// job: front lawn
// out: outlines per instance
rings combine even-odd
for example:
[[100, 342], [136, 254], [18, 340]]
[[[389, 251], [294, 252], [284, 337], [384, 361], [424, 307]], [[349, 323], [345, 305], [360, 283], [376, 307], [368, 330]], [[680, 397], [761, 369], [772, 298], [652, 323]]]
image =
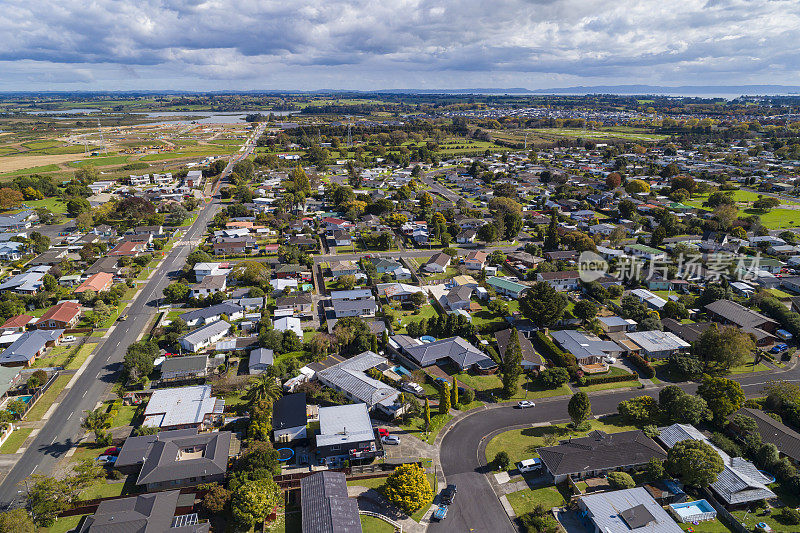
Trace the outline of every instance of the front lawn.
[[380, 519], [370, 516], [362, 515], [360, 516], [362, 533], [394, 533], [395, 529], [392, 525]]
[[582, 387], [577, 387], [582, 391], [586, 393], [622, 388], [629, 388], [638, 387], [642, 384], [637, 380], [626, 381], [609, 383], [605, 383], [586, 386]]
[[420, 439], [432, 445], [437, 435], [442, 428], [453, 416], [449, 414], [433, 414], [436, 408], [432, 407], [431, 422], [427, 436], [425, 432], [425, 425], [422, 418], [413, 418], [406, 423], [399, 426], [408, 434]]
[[13, 431], [0, 448], [0, 453], [5, 454], [11, 454], [16, 453], [19, 448], [33, 431], [33, 428], [21, 428]]
[[543, 426], [512, 430], [501, 433], [493, 438], [487, 445], [485, 454], [487, 463], [491, 463], [498, 452], [502, 450], [507, 452], [512, 464], [522, 460], [534, 457], [538, 457], [537, 448], [546, 445], [546, 439], [552, 440], [553, 444], [570, 436], [575, 437], [582, 437], [592, 430], [599, 430], [609, 433], [613, 433], [638, 429], [635, 427], [624, 423], [619, 415], [614, 415], [590, 421], [590, 430], [578, 432], [569, 430], [566, 423], [562, 424]]
[[45, 393], [39, 397], [34, 406], [26, 414], [25, 419], [29, 421], [38, 421], [47, 411], [52, 405], [57, 397], [71, 379], [72, 375], [62, 375], [57, 377]]
[[528, 513], [533, 512], [538, 505], [542, 506], [547, 510], [565, 505], [566, 501], [556, 487], [551, 486], [539, 488], [534, 490], [527, 489], [507, 494], [507, 498], [514, 511], [517, 516], [521, 516]]

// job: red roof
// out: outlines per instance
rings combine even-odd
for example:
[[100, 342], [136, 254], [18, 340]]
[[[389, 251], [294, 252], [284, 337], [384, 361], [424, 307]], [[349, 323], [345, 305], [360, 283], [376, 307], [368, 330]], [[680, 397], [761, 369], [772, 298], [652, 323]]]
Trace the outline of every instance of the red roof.
[[125, 241], [118, 244], [114, 249], [110, 251], [108, 255], [130, 255], [134, 254], [139, 251], [143, 248], [143, 243], [139, 242]]
[[17, 328], [24, 327], [34, 318], [30, 315], [23, 314], [13, 317], [9, 318], [0, 328]]
[[82, 283], [79, 287], [75, 289], [74, 293], [81, 293], [88, 290], [91, 290], [95, 292], [100, 292], [105, 290], [110, 287], [110, 285], [113, 279], [113, 275], [105, 272], [99, 272], [94, 274]]
[[68, 323], [80, 314], [80, 305], [77, 303], [69, 301], [65, 301], [52, 307], [46, 312], [42, 316], [37, 322], [37, 324], [46, 322], [50, 320], [60, 321], [58, 322]]

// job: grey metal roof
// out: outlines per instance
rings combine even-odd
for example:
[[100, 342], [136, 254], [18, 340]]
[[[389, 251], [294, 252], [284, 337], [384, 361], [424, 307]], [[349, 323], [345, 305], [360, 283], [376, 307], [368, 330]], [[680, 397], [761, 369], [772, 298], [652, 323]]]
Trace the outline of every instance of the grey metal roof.
[[317, 446], [340, 445], [363, 442], [373, 440], [375, 436], [366, 405], [361, 403], [319, 408], [320, 432], [316, 437]]
[[691, 439], [705, 442], [714, 448], [723, 460], [725, 466], [723, 471], [718, 476], [717, 481], [711, 484], [711, 488], [728, 504], [737, 504], [775, 497], [775, 495], [765, 484], [768, 480], [760, 473], [754, 465], [745, 459], [738, 457], [732, 458], [709, 442], [707, 438], [698, 430], [692, 426], [683, 424], [675, 424], [659, 429], [659, 440], [666, 446], [670, 448], [678, 442]]
[[632, 531], [639, 533], [681, 533], [682, 530], [669, 515], [652, 497], [643, 486], [636, 488], [591, 494], [579, 498], [587, 512], [588, 518], [595, 524], [596, 530], [606, 533], [620, 533]]
[[605, 341], [594, 335], [587, 334], [574, 330], [551, 331], [552, 338], [565, 350], [571, 353], [578, 359], [582, 359], [592, 357], [602, 357], [610, 353], [623, 351], [622, 348], [612, 341]]
[[217, 399], [211, 395], [211, 385], [201, 385], [199, 386], [159, 389], [154, 391], [145, 409], [145, 419], [142, 425], [152, 427], [166, 427], [201, 423], [207, 414], [215, 413]]
[[150, 448], [156, 441], [159, 437], [166, 439], [180, 437], [197, 435], [197, 429], [195, 428], [177, 430], [163, 431], [153, 435], [133, 436], [126, 438], [117, 459], [115, 463], [116, 468], [142, 464]]
[[627, 337], [647, 352], [655, 352], [675, 350], [689, 347], [690, 344], [681, 339], [673, 333], [656, 330], [652, 331], [646, 331], [627, 333]]
[[[161, 433], [147, 452], [137, 481], [138, 485], [222, 474], [226, 473], [230, 449], [232, 433], [228, 431], [183, 436], [165, 437]], [[203, 451], [199, 454], [193, 451], [199, 448]]]
[[744, 329], [753, 328], [759, 328], [767, 324], [777, 324], [774, 320], [749, 309], [735, 302], [728, 300], [718, 300], [705, 306], [705, 309]]
[[190, 323], [198, 319], [203, 320], [219, 316], [223, 314], [230, 316], [235, 314], [244, 312], [244, 308], [239, 305], [227, 302], [225, 302], [205, 308], [198, 309], [181, 314], [180, 318], [186, 322]]
[[346, 477], [343, 473], [328, 471], [323, 471], [301, 479], [301, 495], [302, 529], [304, 533], [361, 533], [362, 529], [356, 500], [348, 498], [347, 493]]
[[342, 299], [346, 300], [363, 299], [371, 298], [373, 296], [371, 289], [355, 289], [351, 290], [340, 290], [331, 292], [331, 300], [338, 300]]
[[172, 357], [165, 359], [161, 366], [162, 376], [175, 373], [200, 373], [205, 371], [208, 363], [208, 358], [204, 355], [196, 356]]
[[260, 365], [272, 365], [274, 361], [274, 354], [273, 350], [268, 349], [264, 348], [258, 348], [251, 351], [249, 355], [248, 367], [252, 369], [253, 368]]
[[[535, 350], [532, 344], [528, 338], [518, 333], [518, 337], [522, 353], [523, 360], [532, 363], [540, 365], [544, 364], [544, 363], [540, 355]], [[511, 338], [513, 330], [511, 328], [499, 331], [494, 335], [497, 342], [500, 355], [504, 360], [508, 344]]]
[[356, 310], [364, 310], [369, 309], [374, 312], [376, 305], [374, 297], [370, 296], [369, 298], [354, 300], [348, 300], [336, 299], [332, 300], [334, 310], [337, 315], [341, 312]]
[[467, 341], [461, 337], [457, 336], [452, 338], [443, 339], [430, 343], [426, 343], [415, 346], [405, 346], [404, 351], [422, 367], [430, 366], [440, 360], [445, 359], [449, 359], [462, 369], [468, 368], [480, 362], [494, 361]]
[[223, 320], [219, 320], [201, 327], [183, 336], [183, 337], [180, 339], [192, 344], [196, 344], [207, 341], [217, 335], [227, 332], [230, 328], [230, 324]]
[[370, 408], [380, 403], [388, 407], [393, 405], [399, 394], [398, 390], [368, 376], [366, 371], [379, 365], [388, 363], [387, 359], [371, 351], [367, 351], [318, 372], [316, 377], [323, 383], [347, 392], [352, 396], [367, 404]]
[[50, 342], [57, 340], [64, 332], [63, 328], [56, 330], [38, 330], [26, 331], [0, 354], [0, 364], [25, 363], [29, 361]]

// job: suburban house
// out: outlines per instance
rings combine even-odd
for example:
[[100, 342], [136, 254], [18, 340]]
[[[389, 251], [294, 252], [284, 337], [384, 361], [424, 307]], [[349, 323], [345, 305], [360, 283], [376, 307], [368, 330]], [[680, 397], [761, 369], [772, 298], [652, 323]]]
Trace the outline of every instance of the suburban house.
[[415, 368], [423, 368], [437, 364], [453, 364], [460, 370], [467, 370], [471, 369], [479, 373], [494, 373], [497, 369], [497, 363], [466, 340], [458, 336], [427, 343], [404, 335], [395, 335], [390, 338], [388, 345], [401, 359], [405, 363]]
[[93, 291], [97, 293], [109, 290], [112, 286], [113, 282], [113, 274], [105, 272], [99, 272], [92, 275], [88, 278], [75, 289], [73, 293], [82, 293], [88, 290]]
[[226, 262], [220, 263], [213, 263], [204, 262], [195, 264], [193, 270], [196, 282], [202, 282], [206, 276], [215, 275], [227, 275], [231, 270], [230, 264]]
[[212, 295], [217, 292], [224, 292], [227, 287], [227, 275], [207, 275], [198, 283], [191, 286], [191, 298], [204, 298]]
[[300, 294], [295, 296], [282, 297], [276, 298], [276, 310], [291, 310], [300, 315], [306, 315], [312, 313], [312, 299], [311, 295], [305, 294]]
[[230, 328], [230, 324], [222, 319], [208, 324], [188, 333], [178, 340], [182, 348], [190, 352], [196, 352], [207, 347], [223, 338], [228, 332]]
[[160, 366], [162, 381], [179, 381], [203, 378], [207, 375], [208, 358], [205, 354], [196, 356], [170, 357], [164, 360]]
[[250, 351], [248, 362], [248, 373], [251, 375], [256, 374], [260, 374], [267, 371], [274, 364], [274, 354], [273, 350], [264, 348], [258, 348]]
[[624, 251], [635, 257], [641, 258], [647, 261], [656, 261], [666, 259], [666, 254], [664, 251], [648, 246], [636, 243], [638, 244], [630, 244], [623, 247]]
[[4, 333], [23, 332], [34, 318], [30, 315], [22, 314], [10, 318], [0, 326], [0, 332]]
[[227, 316], [230, 320], [237, 320], [244, 317], [244, 307], [227, 301], [222, 303], [203, 308], [198, 309], [181, 314], [179, 317], [186, 322], [187, 326], [194, 327], [198, 325], [207, 324], [220, 320], [223, 315]]
[[705, 306], [706, 312], [710, 319], [724, 325], [733, 325], [748, 333], [755, 335], [757, 345], [761, 346], [770, 344], [776, 340], [774, 334], [779, 323], [767, 317], [730, 300], [718, 300]]
[[49, 273], [51, 267], [44, 265], [31, 268], [24, 272], [13, 276], [0, 283], [0, 292], [11, 291], [20, 294], [35, 294], [42, 285], [44, 276]]
[[473, 229], [467, 229], [458, 233], [456, 237], [456, 242], [459, 244], [469, 244], [474, 242], [476, 237], [476, 231]]
[[632, 341], [641, 348], [640, 354], [652, 359], [661, 359], [666, 358], [677, 352], [686, 350], [691, 345], [673, 333], [656, 330], [651, 331], [643, 331], [626, 333], [627, 338]]
[[598, 321], [605, 334], [632, 331], [636, 328], [637, 322], [631, 319], [624, 319], [618, 316], [608, 316], [604, 317], [598, 317]]
[[491, 276], [486, 279], [486, 283], [491, 287], [499, 294], [507, 296], [518, 300], [530, 287], [528, 286], [513, 280], [501, 277]]
[[701, 432], [691, 425], [679, 424], [674, 424], [660, 429], [658, 439], [668, 450], [678, 442], [691, 439], [705, 442], [713, 447], [724, 461], [724, 470], [718, 475], [717, 480], [709, 486], [727, 507], [734, 507], [745, 506], [751, 502], [777, 497], [766, 485], [770, 480], [761, 474], [754, 464], [741, 457], [731, 457], [721, 450], [712, 445]]
[[546, 282], [555, 289], [560, 292], [577, 290], [579, 286], [579, 275], [578, 271], [558, 271], [556, 272], [543, 272], [537, 273], [537, 281]]
[[564, 350], [573, 354], [580, 364], [594, 364], [603, 362], [605, 357], [617, 357], [626, 350], [612, 341], [603, 340], [594, 335], [574, 330], [561, 330], [559, 331], [551, 331], [551, 336], [556, 343]]
[[444, 273], [449, 265], [452, 258], [448, 255], [440, 252], [434, 255], [423, 265], [422, 269], [427, 272], [434, 273]]
[[134, 473], [138, 471], [137, 485], [144, 486], [149, 491], [157, 491], [170, 488], [189, 487], [205, 483], [220, 482], [225, 479], [233, 435], [230, 431], [210, 432], [198, 432], [197, 428], [161, 431], [154, 435], [147, 435], [127, 438], [113, 467], [123, 472]]
[[483, 251], [472, 251], [465, 256], [464, 264], [467, 270], [482, 270], [485, 266], [487, 260], [488, 254]]
[[357, 500], [349, 497], [345, 473], [329, 471], [321, 471], [301, 479], [301, 509], [302, 529], [303, 533], [361, 533], [362, 529]]
[[300, 318], [289, 316], [285, 317], [277, 318], [274, 322], [274, 329], [281, 332], [288, 331], [292, 331], [301, 341], [303, 337], [303, 332]]
[[126, 241], [122, 241], [106, 254], [111, 257], [131, 256], [136, 256], [144, 252], [146, 248], [146, 244], [141, 242]]
[[339, 318], [359, 316], [374, 316], [377, 310], [377, 304], [373, 295], [369, 289], [357, 289], [346, 291], [331, 291], [331, 300], [335, 318]]
[[67, 329], [74, 328], [80, 318], [81, 310], [80, 303], [69, 301], [64, 301], [52, 307], [45, 312], [35, 324], [36, 329]]
[[324, 385], [341, 392], [352, 401], [363, 402], [371, 412], [374, 409], [391, 418], [403, 414], [397, 401], [400, 393], [397, 389], [367, 375], [367, 371], [374, 368], [389, 368], [388, 359], [371, 351], [367, 351], [318, 372], [315, 377]]
[[414, 293], [421, 293], [425, 296], [425, 291], [421, 288], [416, 286], [403, 283], [379, 283], [375, 287], [379, 297], [384, 297], [390, 300], [403, 302], [409, 299]]
[[211, 396], [211, 385], [199, 385], [190, 387], [157, 389], [153, 392], [145, 409], [143, 426], [160, 428], [164, 430], [209, 427], [222, 418], [225, 401]]
[[243, 238], [226, 238], [216, 239], [213, 244], [213, 251], [215, 256], [234, 255], [243, 255], [247, 253], [257, 245], [255, 239], [248, 237]]
[[307, 437], [307, 425], [308, 421], [306, 397], [305, 393], [300, 392], [281, 396], [273, 405], [272, 423], [273, 429], [273, 438], [276, 443], [286, 443], [306, 439]]
[[467, 285], [461, 285], [453, 288], [443, 296], [443, 306], [451, 311], [465, 310], [469, 311], [471, 304], [471, 297], [474, 291], [474, 287]]
[[352, 275], [354, 276], [360, 272], [358, 265], [351, 261], [339, 261], [331, 264], [330, 267], [331, 274], [334, 278], [338, 279], [340, 277], [347, 275]]
[[751, 418], [755, 421], [758, 433], [760, 434], [763, 442], [773, 444], [776, 446], [781, 456], [786, 457], [795, 465], [800, 464], [800, 434], [779, 421], [774, 419], [763, 410], [744, 407], [740, 409], [728, 417], [733, 422], [735, 415], [739, 414], [747, 416]]
[[315, 436], [316, 456], [322, 464], [331, 465], [338, 465], [347, 460], [379, 457], [383, 455], [383, 451], [377, 443], [375, 433], [368, 412], [366, 404], [362, 403], [319, 408], [319, 420], [320, 426], [319, 433]]
[[506, 258], [507, 263], [518, 268], [523, 267], [527, 269], [534, 269], [541, 263], [545, 261], [543, 258], [535, 256], [534, 255], [524, 251], [516, 251], [508, 254]]
[[[522, 354], [521, 366], [525, 371], [538, 373], [546, 368], [545, 363], [542, 358], [535, 350], [530, 340], [519, 332], [518, 336]], [[509, 328], [495, 333], [499, 353], [502, 359], [505, 360], [505, 356], [511, 337], [513, 330]]]
[[636, 297], [643, 302], [651, 309], [658, 311], [662, 309], [667, 302], [666, 300], [645, 289], [635, 289], [630, 292], [630, 294]]
[[[103, 500], [92, 515], [82, 520], [74, 531], [76, 533], [102, 533], [112, 531], [131, 531], [146, 532], [169, 531], [174, 529], [176, 533], [208, 533], [210, 529], [210, 521], [200, 523], [197, 513], [192, 512], [194, 495], [191, 495], [191, 503], [178, 489], [137, 495], [131, 497]], [[182, 509], [186, 509], [185, 514], [180, 514]]]
[[577, 497], [577, 504], [581, 514], [593, 527], [593, 533], [638, 532], [643, 533], [682, 533], [683, 529], [675, 522], [669, 514], [650, 494], [644, 487], [602, 492]]
[[706, 322], [700, 322], [688, 324], [684, 324], [674, 319], [668, 318], [661, 320], [665, 330], [672, 332], [683, 340], [689, 343], [692, 343], [699, 339], [703, 332], [710, 327], [716, 327], [716, 323]]
[[45, 352], [46, 348], [54, 346], [57, 344], [65, 330], [37, 330], [39, 329], [24, 332], [4, 350], [0, 354], [0, 365], [5, 366], [29, 366], [40, 356]]
[[646, 464], [653, 458], [665, 460], [667, 455], [661, 447], [641, 430], [628, 431], [608, 434], [602, 431], [596, 430], [591, 432], [585, 437], [562, 440], [558, 445], [538, 448], [538, 452], [545, 466], [557, 485], [569, 478], [575, 480], [590, 477], [601, 476], [611, 471], [624, 470], [633, 470]]

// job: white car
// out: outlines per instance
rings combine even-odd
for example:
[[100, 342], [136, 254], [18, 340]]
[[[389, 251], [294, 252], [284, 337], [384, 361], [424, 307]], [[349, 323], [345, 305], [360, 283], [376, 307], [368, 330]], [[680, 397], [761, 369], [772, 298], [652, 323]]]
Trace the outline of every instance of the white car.
[[605, 362], [609, 364], [614, 364], [617, 362], [616, 358], [612, 357], [605, 357]]
[[521, 409], [523, 409], [531, 407], [535, 407], [535, 403], [532, 401], [527, 400], [523, 400], [523, 401], [518, 402], [517, 407]]
[[63, 337], [62, 341], [65, 342], [74, 342], [76, 339], [76, 337], [70, 335], [68, 336]]
[[520, 473], [527, 473], [536, 471], [540, 469], [542, 465], [541, 459], [535, 458], [519, 461], [516, 465]]
[[398, 445], [400, 444], [400, 440], [399, 436], [391, 435], [386, 435], [381, 438], [381, 442], [384, 444], [394, 445]]

